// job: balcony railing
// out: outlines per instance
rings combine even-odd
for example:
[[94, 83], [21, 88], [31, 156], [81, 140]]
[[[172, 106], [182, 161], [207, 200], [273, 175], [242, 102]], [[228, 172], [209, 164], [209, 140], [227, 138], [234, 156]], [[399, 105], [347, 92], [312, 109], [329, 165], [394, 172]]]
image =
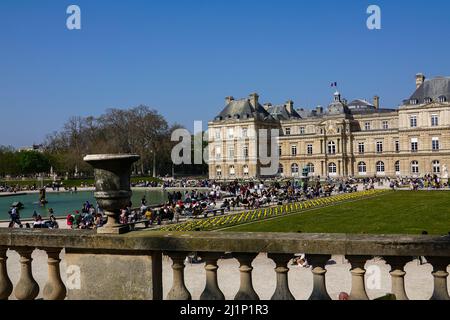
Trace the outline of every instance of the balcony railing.
[[[374, 257], [382, 257], [391, 267], [392, 292], [399, 301], [408, 299], [405, 287], [405, 265], [415, 257], [422, 256], [433, 266], [434, 289], [431, 300], [450, 300], [447, 285], [447, 268], [450, 263], [450, 236], [394, 236], [372, 235], [315, 234], [237, 233], [202, 232], [192, 233], [166, 233], [150, 231], [137, 231], [125, 235], [97, 234], [92, 231], [0, 229], [0, 299], [35, 299], [39, 295], [48, 300], [65, 299], [163, 299], [162, 280], [162, 255], [170, 256], [172, 263], [173, 283], [165, 299], [182, 300], [193, 298], [185, 283], [185, 257], [192, 252], [197, 252], [204, 263], [206, 282], [200, 300], [221, 300], [225, 298], [217, 276], [218, 260], [227, 253], [239, 261], [240, 286], [233, 298], [240, 300], [255, 300], [260, 298], [253, 286], [252, 278], [253, 268], [252, 262], [259, 253], [264, 253], [275, 262], [276, 288], [271, 295], [273, 300], [294, 300], [288, 282], [289, 271], [288, 264], [295, 253], [305, 253], [313, 276], [313, 288], [309, 300], [330, 300], [326, 284], [327, 272], [326, 265], [332, 255], [344, 255], [351, 265], [351, 284], [350, 299], [361, 300], [369, 299], [364, 279], [366, 262]], [[47, 282], [42, 289], [34, 279], [32, 252], [37, 249], [44, 250], [48, 255]], [[7, 269], [7, 250], [16, 251], [20, 257], [20, 268]], [[60, 270], [61, 255], [65, 261], [66, 269], [78, 270], [63, 282]], [[20, 270], [19, 280], [13, 284], [9, 277], [14, 270]], [[39, 265], [40, 270], [47, 268]]]

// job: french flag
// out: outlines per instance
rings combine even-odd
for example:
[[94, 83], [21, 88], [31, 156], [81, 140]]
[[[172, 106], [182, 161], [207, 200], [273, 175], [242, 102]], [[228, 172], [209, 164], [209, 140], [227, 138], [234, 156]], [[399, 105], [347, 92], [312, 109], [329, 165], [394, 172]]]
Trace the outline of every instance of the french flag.
[[331, 87], [337, 87], [337, 82], [333, 82], [332, 84], [331, 82]]

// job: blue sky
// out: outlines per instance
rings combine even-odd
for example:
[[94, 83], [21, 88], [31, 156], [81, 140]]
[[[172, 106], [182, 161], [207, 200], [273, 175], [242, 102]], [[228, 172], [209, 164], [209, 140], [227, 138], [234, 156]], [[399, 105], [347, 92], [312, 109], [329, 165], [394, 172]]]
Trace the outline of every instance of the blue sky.
[[[0, 0], [0, 144], [18, 146], [41, 142], [48, 133], [59, 129], [70, 116], [100, 115], [109, 107], [124, 108], [144, 104], [157, 109], [171, 123], [178, 122], [193, 130], [193, 120], [209, 121], [223, 108], [225, 96], [245, 97], [252, 92], [259, 92], [262, 102], [282, 103], [292, 98], [298, 107], [312, 107], [329, 104], [333, 91], [329, 83], [337, 81], [343, 96], [348, 99], [361, 98], [371, 99], [376, 94], [380, 95], [383, 107], [395, 107], [415, 89], [415, 73], [423, 71], [428, 77], [450, 75], [448, 34], [450, 30], [450, 2], [442, 0], [416, 1], [354, 1], [234, 0], [149, 1], [139, 0], [118, 1], [83, 0]], [[66, 27], [66, 9], [71, 4], [79, 5], [82, 11], [82, 30], [69, 31]], [[382, 30], [368, 30], [366, 9], [371, 4], [380, 5], [382, 12]]]

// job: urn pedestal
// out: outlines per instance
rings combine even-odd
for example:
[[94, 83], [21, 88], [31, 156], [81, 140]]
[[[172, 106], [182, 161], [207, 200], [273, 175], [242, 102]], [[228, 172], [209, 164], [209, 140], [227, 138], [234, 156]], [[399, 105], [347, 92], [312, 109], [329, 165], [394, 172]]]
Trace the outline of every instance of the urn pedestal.
[[97, 229], [97, 233], [120, 234], [129, 231], [129, 227], [121, 225], [119, 221], [120, 210], [126, 208], [130, 201], [132, 193], [130, 186], [131, 165], [141, 158], [137, 155], [119, 154], [104, 154], [100, 155], [87, 155], [83, 160], [88, 163], [94, 168], [95, 182], [95, 190], [94, 195], [100, 207], [108, 218], [107, 223], [102, 227]]

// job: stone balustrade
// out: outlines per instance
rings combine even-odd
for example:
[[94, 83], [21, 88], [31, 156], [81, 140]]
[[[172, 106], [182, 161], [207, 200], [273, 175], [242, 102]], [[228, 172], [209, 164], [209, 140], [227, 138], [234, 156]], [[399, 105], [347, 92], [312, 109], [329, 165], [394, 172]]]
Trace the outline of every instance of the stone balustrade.
[[[326, 285], [327, 271], [325, 267], [332, 255], [344, 255], [351, 265], [351, 284], [350, 299], [368, 300], [364, 278], [366, 261], [381, 256], [391, 267], [392, 292], [399, 301], [409, 299], [405, 290], [405, 265], [415, 257], [423, 256], [433, 267], [434, 290], [431, 300], [450, 300], [447, 285], [448, 274], [447, 269], [450, 263], [450, 236], [407, 236], [315, 234], [237, 233], [200, 232], [194, 233], [168, 233], [148, 231], [135, 232], [123, 235], [115, 234], [97, 234], [90, 231], [76, 232], [61, 230], [0, 229], [0, 299], [16, 298], [22, 300], [34, 299], [40, 294], [46, 300], [73, 299], [161, 299], [186, 300], [193, 299], [185, 283], [185, 258], [191, 252], [197, 252], [204, 262], [206, 285], [199, 299], [206, 300], [225, 300], [217, 277], [218, 261], [222, 256], [231, 254], [239, 262], [240, 286], [235, 295], [235, 300], [255, 300], [260, 299], [253, 286], [253, 261], [259, 253], [266, 253], [275, 263], [274, 276], [276, 288], [272, 296], [272, 300], [295, 300], [288, 283], [289, 271], [288, 264], [295, 253], [305, 253], [311, 267], [313, 288], [309, 300], [330, 300]], [[44, 250], [48, 256], [48, 281], [41, 289], [33, 277], [32, 253], [36, 249]], [[20, 255], [20, 276], [18, 282], [13, 284], [10, 280], [7, 268], [7, 250], [14, 250]], [[162, 288], [162, 255], [171, 257], [173, 279], [172, 286], [164, 298]], [[75, 266], [74, 275], [79, 278], [69, 284], [62, 281], [60, 270], [60, 254], [63, 250], [66, 266]]]

